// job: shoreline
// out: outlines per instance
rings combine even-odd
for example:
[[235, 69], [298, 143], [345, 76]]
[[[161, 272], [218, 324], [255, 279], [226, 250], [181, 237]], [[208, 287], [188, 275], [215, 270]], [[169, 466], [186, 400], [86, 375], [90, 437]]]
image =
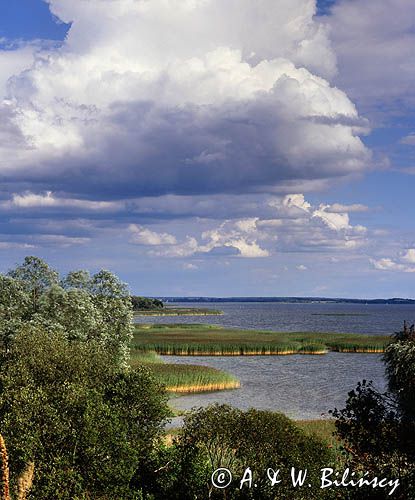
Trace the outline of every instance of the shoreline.
[[185, 308], [167, 308], [162, 310], [148, 310], [134, 311], [134, 317], [158, 317], [191, 316], [215, 316], [224, 315], [223, 311], [217, 310], [203, 309], [199, 309], [195, 308], [194, 310]]

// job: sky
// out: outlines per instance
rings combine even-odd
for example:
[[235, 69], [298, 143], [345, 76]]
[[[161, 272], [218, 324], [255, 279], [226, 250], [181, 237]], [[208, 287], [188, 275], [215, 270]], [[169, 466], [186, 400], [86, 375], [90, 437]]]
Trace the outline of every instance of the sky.
[[156, 296], [314, 296], [367, 298], [415, 297], [415, 3], [411, 0], [208, 0], [23, 0], [18, 2], [0, 1], [0, 272], [5, 272], [29, 255], [41, 256], [62, 273], [75, 269], [110, 269], [128, 283], [133, 294]]

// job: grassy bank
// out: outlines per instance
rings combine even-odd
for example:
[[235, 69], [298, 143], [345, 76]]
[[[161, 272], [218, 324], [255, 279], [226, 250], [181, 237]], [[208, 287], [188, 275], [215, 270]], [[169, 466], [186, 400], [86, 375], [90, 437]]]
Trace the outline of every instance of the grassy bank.
[[153, 351], [161, 355], [208, 356], [275, 355], [306, 354], [322, 355], [330, 351], [338, 352], [369, 353], [381, 353], [390, 341], [390, 337], [351, 334], [297, 332], [293, 333], [279, 332], [257, 331], [223, 328], [217, 326], [203, 325], [136, 325], [133, 346], [137, 351], [144, 352]]
[[204, 366], [164, 363], [158, 355], [154, 352], [149, 351], [147, 352], [135, 352], [131, 360], [131, 365], [133, 368], [138, 365], [146, 365], [153, 373], [159, 382], [166, 386], [167, 392], [178, 393], [192, 393], [233, 389], [240, 387], [240, 381], [229, 373], [213, 368]]
[[221, 315], [224, 313], [222, 311], [218, 310], [203, 308], [174, 308], [166, 307], [162, 309], [146, 310], [136, 310], [134, 313], [135, 316], [148, 316], [152, 317], [175, 316], [200, 316], [217, 315]]

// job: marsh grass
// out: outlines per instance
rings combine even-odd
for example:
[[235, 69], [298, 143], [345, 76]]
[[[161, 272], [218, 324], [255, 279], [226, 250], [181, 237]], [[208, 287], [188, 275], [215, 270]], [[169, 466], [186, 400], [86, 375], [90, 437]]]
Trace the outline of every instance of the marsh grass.
[[166, 316], [197, 316], [218, 315], [222, 315], [223, 311], [204, 308], [184, 308], [164, 307], [163, 309], [147, 310], [136, 310], [133, 315], [140, 316], [155, 316], [159, 317]]
[[134, 352], [130, 363], [133, 368], [142, 365], [147, 366], [151, 371], [159, 382], [165, 386], [168, 392], [177, 393], [191, 393], [213, 391], [232, 389], [241, 387], [239, 380], [230, 374], [214, 368], [196, 365], [186, 365], [166, 363], [153, 351]]
[[166, 325], [136, 325], [133, 346], [138, 352], [155, 352], [161, 355], [194, 356], [229, 356], [311, 354], [324, 354], [329, 351], [363, 353], [382, 353], [387, 345], [391, 341], [391, 337], [370, 335], [326, 333], [298, 332], [293, 333], [232, 329], [209, 325], [192, 325], [174, 324]]
[[165, 385], [168, 391], [181, 393], [210, 391], [230, 389], [241, 387], [239, 381], [233, 376], [227, 373], [210, 367], [194, 365], [189, 365], [163, 363], [152, 365], [151, 369], [159, 381]]

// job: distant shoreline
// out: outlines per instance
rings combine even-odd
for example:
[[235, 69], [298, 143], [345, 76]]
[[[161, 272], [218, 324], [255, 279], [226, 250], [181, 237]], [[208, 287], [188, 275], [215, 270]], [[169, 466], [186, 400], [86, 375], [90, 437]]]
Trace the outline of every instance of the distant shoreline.
[[222, 311], [204, 308], [182, 308], [166, 307], [162, 309], [146, 310], [140, 310], [134, 311], [134, 316], [157, 317], [180, 316], [202, 316], [219, 315], [223, 315]]
[[166, 297], [156, 297], [166, 304], [173, 303], [242, 303], [246, 302], [257, 303], [307, 304], [311, 303], [320, 304], [339, 304], [388, 305], [415, 305], [415, 299], [398, 298], [380, 299], [360, 299], [338, 298], [312, 297]]

